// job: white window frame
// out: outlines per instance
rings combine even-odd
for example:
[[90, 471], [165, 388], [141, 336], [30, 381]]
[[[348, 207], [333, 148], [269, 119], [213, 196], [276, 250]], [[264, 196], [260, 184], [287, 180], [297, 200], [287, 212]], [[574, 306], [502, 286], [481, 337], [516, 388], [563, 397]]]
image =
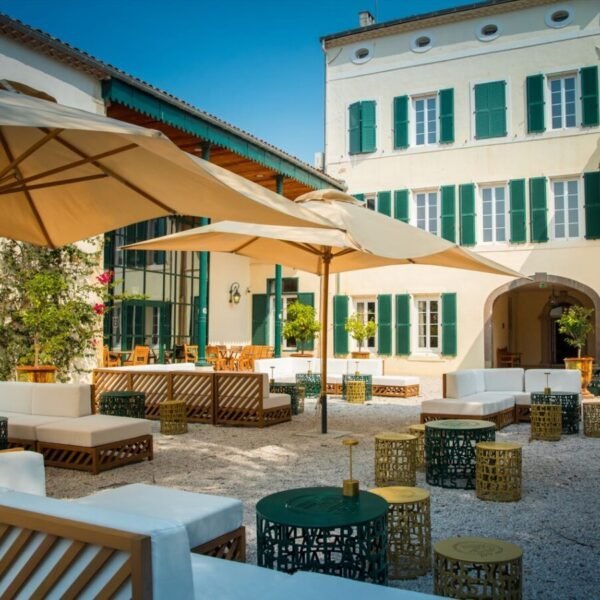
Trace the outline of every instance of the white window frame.
[[[442, 346], [441, 308], [441, 295], [437, 294], [421, 294], [419, 295], [413, 295], [411, 322], [415, 323], [415, 327], [410, 328], [413, 330], [411, 344], [411, 348], [415, 349], [410, 353], [417, 356], [424, 356], [437, 357], [441, 356]], [[419, 328], [420, 324], [419, 319], [419, 302], [427, 302], [429, 307], [432, 300], [437, 302], [437, 311], [438, 318], [437, 322], [438, 328], [437, 342], [438, 344], [437, 348], [431, 347], [430, 343], [431, 331], [431, 324], [429, 319], [426, 333], [427, 345], [423, 348], [419, 346]], [[428, 308], [427, 314], [430, 315], [430, 308]]]
[[[439, 98], [436, 92], [427, 93], [411, 96], [409, 123], [410, 127], [410, 143], [412, 147], [417, 148], [431, 147], [439, 145], [440, 128], [439, 117]], [[435, 139], [432, 143], [427, 140], [429, 132], [427, 118], [425, 118], [425, 141], [421, 144], [417, 143], [417, 114], [416, 103], [419, 101], [426, 101], [434, 99], [435, 111]], [[427, 117], [427, 110], [425, 110], [425, 117]]]
[[[375, 322], [377, 323], [377, 298], [374, 296], [367, 296], [363, 297], [352, 298], [353, 312], [357, 314], [362, 314], [359, 310], [359, 305], [365, 305], [368, 315], [368, 303], [373, 303], [374, 307], [373, 313]], [[363, 351], [376, 352], [377, 346], [377, 330], [373, 338], [373, 344], [370, 346], [368, 338], [363, 345]], [[352, 351], [358, 351], [358, 344], [354, 338], [350, 337], [352, 347]], [[363, 309], [362, 313], [364, 316], [365, 312]]]
[[[570, 130], [577, 129], [580, 125], [581, 121], [580, 92], [580, 80], [579, 73], [575, 70], [550, 74], [546, 74], [546, 85], [545, 94], [547, 94], [546, 103], [546, 121], [548, 124], [548, 131], [554, 131]], [[575, 112], [575, 124], [572, 126], [565, 125], [566, 115], [564, 84], [561, 87], [561, 127], [554, 127], [552, 115], [552, 92], [551, 87], [553, 81], [566, 79], [567, 78], [573, 78], [575, 81], [574, 98]]]
[[[479, 198], [479, 205], [476, 211], [479, 215], [478, 238], [478, 242], [482, 244], [507, 244], [510, 240], [510, 222], [509, 199], [509, 192], [507, 184], [503, 182], [481, 184], [478, 186]], [[493, 239], [489, 241], [484, 240], [484, 189], [491, 189], [493, 197], [492, 207], [493, 207], [492, 219], [493, 225], [492, 224]], [[504, 189], [504, 226], [505, 240], [497, 240], [497, 225], [496, 220], [497, 214], [496, 209], [496, 189]]]
[[[577, 177], [565, 177], [561, 178], [554, 178], [550, 180], [550, 190], [552, 211], [549, 226], [550, 240], [561, 242], [565, 241], [580, 240], [585, 237], [585, 215], [584, 204], [582, 196], [582, 191], [583, 187], [581, 178]], [[565, 237], [556, 237], [556, 208], [555, 183], [562, 183], [567, 184], [574, 181], [577, 185], [577, 200], [578, 236], [569, 236], [568, 224], [565, 220]]]
[[[409, 208], [409, 223], [418, 228], [418, 196], [424, 194], [428, 197], [431, 194], [436, 194], [437, 217], [436, 222], [437, 231], [433, 234], [441, 237], [441, 206], [440, 189], [426, 189], [424, 190], [414, 190], [411, 194], [411, 200]], [[427, 227], [422, 230], [432, 233], [429, 228], [429, 220], [430, 222], [428, 204], [426, 201], [426, 221]]]

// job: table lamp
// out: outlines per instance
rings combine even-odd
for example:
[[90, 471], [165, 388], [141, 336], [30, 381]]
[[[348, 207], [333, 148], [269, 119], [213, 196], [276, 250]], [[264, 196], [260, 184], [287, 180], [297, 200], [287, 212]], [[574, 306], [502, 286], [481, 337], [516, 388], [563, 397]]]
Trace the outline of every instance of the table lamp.
[[343, 480], [343, 495], [349, 497], [357, 497], [359, 493], [359, 481], [354, 479], [353, 480], [352, 465], [352, 447], [359, 444], [359, 440], [352, 438], [347, 438], [342, 441], [343, 445], [347, 446], [349, 450], [349, 479]]
[[549, 377], [551, 373], [549, 372], [545, 372], [546, 380], [546, 386], [544, 389], [544, 394], [547, 395], [551, 394], [551, 389], [549, 385]]
[[274, 384], [275, 380], [274, 379], [274, 374], [275, 366], [271, 366], [270, 368], [271, 372], [271, 379], [270, 383], [273, 384]]
[[358, 376], [360, 375], [359, 364], [359, 360], [355, 361], [355, 375]]

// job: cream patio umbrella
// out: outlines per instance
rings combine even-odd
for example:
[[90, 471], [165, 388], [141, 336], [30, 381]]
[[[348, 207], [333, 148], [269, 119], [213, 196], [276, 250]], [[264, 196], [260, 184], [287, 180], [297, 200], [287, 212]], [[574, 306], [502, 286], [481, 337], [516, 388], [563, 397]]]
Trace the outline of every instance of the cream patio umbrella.
[[315, 213], [331, 213], [331, 222], [344, 226], [346, 230], [261, 225], [226, 221], [126, 246], [125, 249], [148, 250], [210, 251], [236, 254], [265, 262], [274, 262], [319, 275], [321, 279], [320, 311], [321, 333], [320, 337], [322, 433], [327, 433], [327, 338], [329, 274], [367, 268], [407, 264], [437, 265], [517, 277], [522, 277], [519, 273], [415, 227], [379, 214], [367, 211], [352, 197], [336, 192], [336, 200], [313, 201]]
[[305, 225], [320, 226], [319, 217], [279, 195], [215, 165], [180, 151], [163, 133], [17, 93], [0, 90], [0, 236], [51, 247], [56, 247], [148, 219], [174, 214], [282, 225]]

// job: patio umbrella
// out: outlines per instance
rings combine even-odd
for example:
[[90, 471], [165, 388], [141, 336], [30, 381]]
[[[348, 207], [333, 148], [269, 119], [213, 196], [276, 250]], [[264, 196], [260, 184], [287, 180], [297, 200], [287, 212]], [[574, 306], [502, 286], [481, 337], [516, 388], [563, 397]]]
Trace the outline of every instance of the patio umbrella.
[[222, 222], [126, 246], [127, 249], [146, 250], [212, 251], [236, 254], [265, 262], [274, 262], [319, 275], [321, 279], [321, 351], [321, 382], [322, 432], [327, 433], [327, 398], [326, 393], [327, 371], [328, 274], [374, 267], [407, 264], [417, 264], [453, 267], [516, 277], [522, 277], [519, 273], [415, 227], [380, 214], [367, 211], [352, 197], [336, 192], [336, 199], [316, 200], [311, 208], [316, 213], [329, 215], [330, 222], [342, 227], [327, 229], [261, 225], [236, 222]]
[[174, 214], [274, 224], [320, 226], [319, 217], [277, 194], [217, 166], [183, 152], [160, 132], [17, 93], [0, 90], [0, 236], [52, 247], [56, 247], [148, 219]]

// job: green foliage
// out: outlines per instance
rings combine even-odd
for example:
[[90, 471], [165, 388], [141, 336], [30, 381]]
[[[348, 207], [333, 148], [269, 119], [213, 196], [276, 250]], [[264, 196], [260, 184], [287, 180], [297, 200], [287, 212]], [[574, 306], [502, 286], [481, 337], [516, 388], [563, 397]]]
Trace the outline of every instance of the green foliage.
[[67, 380], [70, 370], [77, 370], [74, 363], [77, 359], [95, 355], [95, 342], [101, 330], [101, 316], [105, 310], [105, 303], [97, 301], [105, 296], [112, 280], [112, 273], [104, 273], [93, 281], [92, 276], [99, 263], [99, 252], [88, 253], [73, 245], [65, 246], [58, 249], [48, 249], [6, 239], [0, 245], [0, 380], [11, 379], [18, 364], [35, 364], [37, 357], [40, 364], [50, 364], [57, 367], [59, 380]]
[[314, 307], [296, 301], [287, 306], [287, 317], [282, 332], [285, 339], [295, 338], [297, 344], [301, 349], [301, 353], [304, 353], [304, 346], [315, 338], [320, 330], [320, 324], [316, 319], [316, 312]]
[[582, 348], [585, 347], [588, 335], [593, 332], [594, 328], [591, 320], [594, 310], [579, 306], [573, 305], [563, 312], [558, 322], [560, 333], [566, 336], [567, 343], [576, 348], [578, 353], [578, 358], [581, 357]]
[[365, 323], [363, 315], [354, 313], [345, 321], [345, 329], [358, 344], [359, 348], [359, 351], [362, 351], [362, 347], [364, 340], [374, 336], [377, 329], [377, 324], [373, 321], [367, 320]]

